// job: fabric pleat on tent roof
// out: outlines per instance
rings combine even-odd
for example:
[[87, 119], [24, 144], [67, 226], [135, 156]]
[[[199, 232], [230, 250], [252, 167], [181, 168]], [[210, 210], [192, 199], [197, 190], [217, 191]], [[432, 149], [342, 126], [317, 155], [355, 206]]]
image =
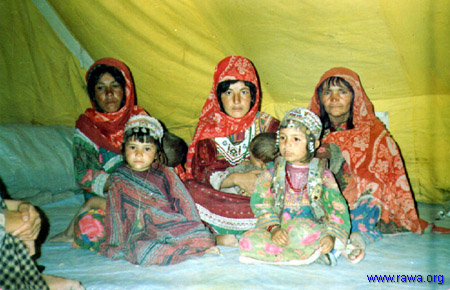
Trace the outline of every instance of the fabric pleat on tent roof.
[[[450, 6], [448, 0], [369, 0], [365, 1], [343, 0], [304, 0], [300, 1], [238, 0], [131, 1], [19, 0], [0, 1], [1, 80], [0, 122], [50, 125], [59, 124], [73, 126], [76, 119], [90, 104], [86, 95], [84, 78], [86, 58], [81, 60], [79, 55], [87, 54], [88, 58], [115, 57], [129, 65], [135, 80], [139, 105], [163, 122], [169, 129], [190, 142], [201, 108], [211, 88], [214, 66], [224, 57], [230, 55], [244, 55], [253, 61], [259, 73], [263, 96], [262, 109], [280, 118], [286, 110], [296, 106], [307, 106], [316, 83], [324, 71], [336, 66], [345, 66], [357, 72], [368, 95], [373, 102], [376, 111], [389, 113], [389, 128], [402, 151], [416, 199], [421, 202], [440, 203], [450, 200], [450, 138], [448, 133], [450, 124]], [[75, 47], [64, 39], [55, 25], [49, 25], [56, 16], [80, 48]], [[46, 18], [37, 7], [44, 3], [54, 15]]]

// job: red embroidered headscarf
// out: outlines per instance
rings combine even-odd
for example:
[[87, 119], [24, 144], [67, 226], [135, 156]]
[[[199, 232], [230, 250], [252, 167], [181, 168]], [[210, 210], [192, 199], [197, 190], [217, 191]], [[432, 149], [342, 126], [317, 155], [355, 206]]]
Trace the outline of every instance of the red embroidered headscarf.
[[417, 233], [423, 232], [415, 207], [414, 200], [406, 174], [399, 149], [382, 122], [375, 116], [372, 104], [362, 88], [358, 74], [346, 68], [333, 68], [324, 74], [317, 85], [309, 107], [311, 111], [320, 116], [320, 104], [317, 89], [328, 77], [336, 76], [345, 79], [352, 87], [354, 92], [353, 111], [353, 129], [332, 132], [322, 138], [322, 143], [335, 143], [340, 147], [342, 154], [351, 169], [352, 177], [343, 193], [351, 209], [362, 193], [371, 188], [373, 195], [382, 208], [381, 218], [387, 223], [391, 221], [400, 226]]
[[109, 113], [101, 113], [95, 109], [96, 106], [93, 100], [91, 99], [92, 108], [88, 108], [79, 118], [76, 122], [76, 127], [97, 145], [108, 150], [119, 154], [121, 152], [121, 148], [124, 132], [124, 125], [132, 115], [147, 114], [143, 108], [136, 106], [135, 89], [130, 70], [125, 64], [118, 60], [113, 58], [103, 58], [96, 61], [89, 69], [86, 74], [86, 82], [88, 82], [90, 72], [97, 66], [103, 64], [115, 67], [120, 71], [121, 71], [125, 79], [125, 85], [124, 92], [125, 104], [117, 112]]
[[[229, 56], [219, 62], [215, 69], [212, 89], [203, 107], [192, 142], [189, 146], [188, 150], [186, 167], [187, 179], [192, 178], [191, 165], [196, 143], [200, 140], [218, 137], [225, 137], [239, 132], [243, 132], [251, 126], [259, 109], [260, 99], [260, 91], [259, 84], [255, 68], [249, 59], [241, 56]], [[228, 80], [235, 80], [248, 81], [252, 83], [256, 86], [256, 99], [254, 104], [243, 118], [234, 118], [221, 111], [217, 95], [216, 94], [218, 83]]]

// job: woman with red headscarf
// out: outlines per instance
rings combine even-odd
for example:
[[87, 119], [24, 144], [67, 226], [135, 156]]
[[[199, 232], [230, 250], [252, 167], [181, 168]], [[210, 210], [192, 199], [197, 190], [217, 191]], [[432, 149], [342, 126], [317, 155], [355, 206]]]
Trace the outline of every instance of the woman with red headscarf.
[[[92, 106], [85, 111], [76, 122], [76, 128], [73, 140], [73, 151], [75, 175], [75, 179], [79, 187], [83, 189], [86, 201], [91, 196], [104, 197], [104, 192], [108, 191], [108, 177], [118, 167], [124, 164], [121, 152], [121, 148], [125, 124], [131, 116], [136, 115], [147, 114], [144, 109], [136, 105], [135, 89], [133, 79], [129, 68], [122, 62], [113, 58], [104, 58], [96, 61], [89, 69], [86, 74], [87, 90]], [[68, 241], [73, 241], [73, 220], [66, 230], [52, 238], [51, 242]], [[90, 206], [95, 207], [95, 203]]]
[[[197, 206], [202, 220], [210, 225], [214, 233], [225, 237], [224, 241], [218, 238], [218, 244], [238, 245], [234, 235], [255, 227], [255, 220], [251, 209], [249, 196], [253, 191], [258, 171], [243, 173], [234, 173], [228, 176], [224, 172], [226, 168], [236, 165], [249, 158], [249, 144], [253, 137], [262, 132], [276, 132], [280, 122], [267, 114], [259, 111], [261, 99], [259, 83], [256, 71], [251, 61], [244, 57], [238, 56], [230, 56], [220, 61], [215, 70], [212, 90], [202, 110], [193, 139], [188, 149], [186, 174], [188, 179], [185, 183]], [[221, 188], [230, 187], [237, 185], [246, 191], [243, 195], [230, 194], [215, 190], [211, 185], [211, 180], [221, 180]]]
[[80, 116], [76, 123], [76, 129], [73, 141], [73, 148], [75, 171], [75, 177], [78, 184], [84, 191], [87, 196], [94, 195], [103, 196], [103, 192], [107, 190], [106, 182], [110, 172], [123, 163], [121, 155], [121, 146], [124, 133], [124, 125], [132, 115], [146, 114], [145, 110], [136, 105], [135, 88], [131, 73], [127, 66], [118, 60], [111, 58], [103, 58], [95, 62], [86, 73], [87, 90], [93, 107], [88, 109]]
[[[419, 218], [400, 152], [399, 148], [383, 124], [374, 114], [373, 106], [362, 87], [358, 74], [346, 68], [333, 68], [324, 74], [317, 85], [312, 99], [309, 108], [320, 117], [324, 127], [322, 141], [322, 155], [330, 158], [330, 168], [335, 175], [342, 192], [348, 203], [350, 210], [352, 222], [352, 233], [350, 237], [352, 244], [358, 244], [362, 249], [366, 244], [382, 238], [382, 232], [389, 233], [408, 231], [421, 234], [429, 224]], [[351, 261], [357, 259], [358, 254], [353, 253], [349, 256]], [[435, 232], [443, 229], [433, 228]]]

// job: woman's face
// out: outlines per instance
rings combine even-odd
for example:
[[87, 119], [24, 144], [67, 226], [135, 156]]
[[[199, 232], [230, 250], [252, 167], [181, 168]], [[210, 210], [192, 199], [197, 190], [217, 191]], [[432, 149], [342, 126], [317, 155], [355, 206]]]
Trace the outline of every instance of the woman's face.
[[121, 108], [122, 100], [124, 96], [124, 92], [123, 88], [114, 78], [109, 72], [105, 72], [99, 79], [95, 87], [95, 97], [98, 105], [104, 112], [108, 113], [117, 112]]
[[231, 84], [228, 90], [222, 93], [220, 97], [222, 102], [225, 113], [230, 116], [234, 118], [241, 118], [245, 116], [249, 112], [250, 108], [251, 99], [251, 95], [249, 87], [245, 85], [244, 81], [238, 81], [238, 82]]
[[331, 121], [337, 123], [343, 123], [347, 121], [350, 116], [350, 109], [352, 98], [352, 93], [346, 86], [342, 85], [333, 85], [331, 84], [329, 88], [324, 88], [320, 97], [320, 100], [324, 107]]

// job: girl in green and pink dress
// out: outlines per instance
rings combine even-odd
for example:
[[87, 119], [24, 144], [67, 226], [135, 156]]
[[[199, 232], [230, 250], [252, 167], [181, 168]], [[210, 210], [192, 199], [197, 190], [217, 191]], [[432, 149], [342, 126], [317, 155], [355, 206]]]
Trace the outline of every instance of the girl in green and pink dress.
[[281, 157], [277, 160], [274, 168], [268, 170], [261, 175], [256, 184], [255, 191], [251, 198], [251, 207], [257, 219], [256, 228], [244, 233], [239, 243], [240, 261], [244, 263], [267, 263], [285, 265], [302, 265], [312, 263], [322, 256], [326, 263], [332, 265], [336, 264], [336, 256], [332, 253], [340, 253], [345, 247], [350, 229], [350, 220], [347, 206], [344, 198], [341, 194], [332, 173], [317, 159], [313, 158], [315, 150], [319, 145], [319, 140], [322, 128], [320, 120], [315, 114], [305, 108], [296, 108], [287, 112], [280, 125], [279, 132], [279, 146]]

